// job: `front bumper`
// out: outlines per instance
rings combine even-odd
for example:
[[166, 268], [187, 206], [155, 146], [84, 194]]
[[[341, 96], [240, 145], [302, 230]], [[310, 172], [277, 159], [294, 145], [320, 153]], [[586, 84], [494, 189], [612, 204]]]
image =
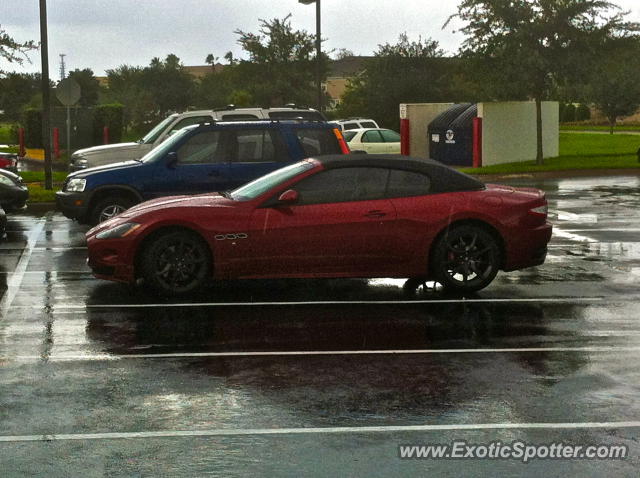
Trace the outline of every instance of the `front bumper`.
[[88, 195], [84, 192], [72, 192], [60, 191], [56, 193], [56, 206], [67, 218], [81, 220], [85, 219], [88, 212]]
[[95, 234], [87, 235], [88, 256], [87, 263], [96, 278], [120, 282], [129, 283], [135, 282], [135, 274], [133, 241], [126, 239], [96, 239]]

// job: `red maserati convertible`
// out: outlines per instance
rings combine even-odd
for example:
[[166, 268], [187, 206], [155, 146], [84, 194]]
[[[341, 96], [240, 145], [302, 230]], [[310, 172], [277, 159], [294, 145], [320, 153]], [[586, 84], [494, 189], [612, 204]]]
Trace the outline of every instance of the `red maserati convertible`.
[[375, 277], [414, 278], [438, 281], [446, 288], [463, 292], [475, 291], [487, 287], [499, 270], [510, 271], [544, 263], [552, 227], [547, 221], [547, 202], [542, 190], [488, 185], [434, 161], [386, 155], [356, 157], [349, 155], [308, 159], [280, 169], [232, 191], [191, 196], [166, 197], [142, 203], [99, 225], [87, 232], [89, 264], [97, 278], [133, 283], [140, 279], [164, 295], [178, 295], [194, 291], [210, 279]]

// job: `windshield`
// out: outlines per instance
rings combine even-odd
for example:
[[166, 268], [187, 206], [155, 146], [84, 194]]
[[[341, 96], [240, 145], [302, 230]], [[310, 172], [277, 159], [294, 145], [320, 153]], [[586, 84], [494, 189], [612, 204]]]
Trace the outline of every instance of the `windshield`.
[[314, 163], [306, 160], [277, 170], [269, 174], [259, 178], [230, 192], [228, 196], [233, 200], [242, 201], [252, 200], [265, 192], [281, 183], [285, 182], [299, 174], [314, 167]]
[[168, 152], [173, 150], [174, 145], [181, 140], [181, 138], [191, 131], [196, 126], [184, 128], [178, 131], [165, 141], [158, 146], [154, 148], [148, 153], [139, 160], [142, 162], [151, 162], [161, 158], [165, 156]]
[[157, 125], [142, 138], [139, 142], [146, 144], [150, 144], [156, 141], [156, 140], [169, 124], [173, 122], [174, 118], [173, 116], [169, 116]]

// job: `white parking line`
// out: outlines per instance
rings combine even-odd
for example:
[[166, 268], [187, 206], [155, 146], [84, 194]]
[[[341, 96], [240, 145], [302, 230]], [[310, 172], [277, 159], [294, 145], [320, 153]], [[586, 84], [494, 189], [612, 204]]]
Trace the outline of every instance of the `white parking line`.
[[[177, 303], [120, 304], [47, 304], [46, 308], [51, 311], [113, 309], [128, 308], [132, 309], [149, 308], [183, 308], [206, 307], [255, 307], [278, 306], [349, 305], [418, 305], [441, 304], [507, 303], [595, 303], [604, 301], [605, 297], [548, 297], [546, 298], [522, 298], [448, 299], [414, 300], [377, 300], [311, 301], [235, 302]], [[44, 308], [44, 305], [16, 305], [11, 308], [36, 310]], [[634, 297], [624, 297], [615, 301], [625, 302], [638, 299]]]
[[607, 429], [640, 428], [640, 421], [624, 421], [620, 422], [534, 423], [504, 423], [470, 424], [417, 425], [341, 427], [312, 427], [278, 428], [232, 429], [176, 430], [168, 430], [133, 432], [119, 432], [64, 434], [26, 435], [0, 436], [0, 442], [41, 442], [75, 440], [100, 440], [154, 438], [202, 437], [221, 436], [282, 435], [315, 434], [351, 434], [374, 433], [405, 432], [460, 431], [512, 430], [543, 429], [551, 430], [558, 429], [570, 430], [591, 429]]
[[33, 250], [38, 239], [44, 228], [46, 218], [41, 218], [31, 230], [28, 237], [27, 243], [22, 253], [19, 261], [12, 275], [7, 278], [7, 289], [0, 300], [0, 317], [5, 316], [20, 288], [24, 275], [32, 254]]
[[[545, 353], [554, 352], [605, 353], [640, 352], [640, 346], [587, 346], [583, 347], [539, 347], [517, 348], [472, 348], [450, 349], [395, 349], [330, 351], [332, 350], [306, 351], [254, 351], [232, 352], [198, 352], [147, 354], [127, 354], [79, 355], [63, 354], [49, 357], [47, 362], [92, 362], [115, 361], [131, 359], [170, 359], [193, 358], [222, 358], [245, 357], [277, 357], [300, 356], [330, 356], [361, 355], [428, 355], [451, 354], [492, 354], [515, 353]], [[12, 357], [0, 357], [0, 361], [39, 361], [43, 358], [39, 355], [23, 355]]]

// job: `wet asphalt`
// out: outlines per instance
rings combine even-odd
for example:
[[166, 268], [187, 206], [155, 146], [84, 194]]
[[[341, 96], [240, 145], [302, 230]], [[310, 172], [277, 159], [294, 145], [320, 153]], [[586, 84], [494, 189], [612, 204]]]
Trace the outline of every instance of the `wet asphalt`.
[[[213, 285], [198, 296], [178, 302], [160, 300], [144, 290], [93, 279], [86, 266], [85, 228], [55, 212], [38, 209], [10, 216], [7, 237], [0, 242], [0, 465], [2, 476], [483, 476], [637, 476], [640, 459], [640, 304], [640, 176], [517, 181], [546, 190], [555, 229], [546, 263], [540, 267], [500, 275], [489, 288], [465, 298], [444, 295], [440, 290], [406, 290], [399, 280], [318, 280], [238, 281]], [[629, 456], [623, 460], [536, 460], [525, 465], [517, 460], [400, 460], [398, 445], [448, 443], [455, 439], [472, 443], [511, 442], [626, 445]]]

